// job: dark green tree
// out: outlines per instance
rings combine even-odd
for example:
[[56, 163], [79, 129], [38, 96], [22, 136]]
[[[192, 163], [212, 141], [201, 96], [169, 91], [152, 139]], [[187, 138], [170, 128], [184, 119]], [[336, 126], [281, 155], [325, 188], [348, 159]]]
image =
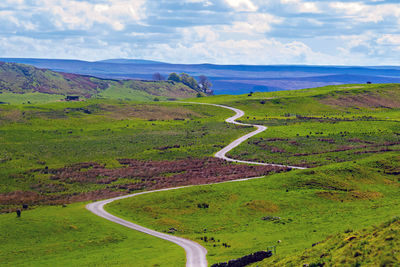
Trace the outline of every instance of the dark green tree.
[[181, 79], [178, 74], [174, 73], [171, 73], [168, 78], [168, 81], [179, 82], [181, 82]]
[[198, 85], [196, 80], [192, 77], [189, 75], [185, 73], [181, 73], [180, 76], [181, 82], [186, 85], [193, 89], [197, 90], [199, 89], [199, 85]]

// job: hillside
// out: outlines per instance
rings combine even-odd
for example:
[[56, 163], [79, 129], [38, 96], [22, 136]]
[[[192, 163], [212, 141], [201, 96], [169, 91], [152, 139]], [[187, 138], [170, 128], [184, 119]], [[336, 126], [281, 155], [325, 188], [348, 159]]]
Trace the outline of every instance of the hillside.
[[236, 96], [216, 96], [192, 101], [205, 101], [223, 104], [241, 109], [246, 112], [246, 116], [239, 120], [245, 123], [267, 125], [268, 130], [256, 136], [229, 153], [231, 157], [240, 159], [308, 167], [315, 167], [340, 162], [356, 160], [377, 153], [383, 153], [391, 151], [400, 151], [400, 85], [396, 84], [372, 85], [359, 85], [332, 86], [294, 91], [286, 91]]
[[[171, 228], [178, 229], [174, 234], [197, 241], [207, 248], [209, 263], [221, 262], [241, 257], [277, 244], [278, 256], [289, 256], [304, 250], [329, 235], [351, 229], [355, 231], [381, 222], [399, 214], [398, 195], [399, 184], [398, 177], [400, 142], [399, 84], [332, 86], [305, 90], [247, 94], [238, 96], [217, 96], [189, 100], [223, 104], [244, 110], [247, 114], [239, 120], [245, 123], [267, 125], [268, 129], [229, 152], [228, 156], [238, 159], [301, 166], [312, 168], [307, 170], [293, 170], [288, 173], [271, 175], [252, 181], [199, 187], [136, 197], [115, 202], [105, 207], [113, 213], [147, 227], [166, 232]], [[203, 202], [209, 208], [199, 208]]]
[[199, 93], [181, 83], [175, 83], [163, 81], [156, 82], [152, 81], [120, 80], [101, 79], [94, 77], [75, 74], [52, 71], [47, 69], [39, 69], [29, 65], [0, 62], [0, 93], [16, 93], [20, 94], [31, 93], [38, 93], [58, 95], [76, 95], [88, 98], [97, 96], [108, 98], [117, 98], [135, 100], [152, 100], [156, 96], [164, 97], [163, 99], [171, 98], [175, 99], [180, 98], [194, 97]]
[[396, 217], [380, 225], [358, 231], [354, 231], [349, 229], [342, 233], [336, 235], [330, 236], [325, 240], [314, 244], [311, 248], [298, 255], [278, 260], [265, 262], [265, 266], [322, 266], [396, 266], [400, 261], [399, 246], [400, 248], [400, 217]]
[[103, 80], [81, 75], [56, 72], [44, 69], [39, 69], [32, 66], [14, 63], [8, 63], [0, 62], [0, 92], [23, 93], [28, 93], [37, 92], [51, 94], [71, 94], [89, 97], [102, 91], [108, 88], [110, 81]]
[[[243, 164], [234, 164], [211, 158], [214, 153], [235, 139], [251, 131], [251, 127], [247, 127], [225, 123], [226, 118], [233, 115], [231, 111], [214, 106], [190, 104], [177, 101], [142, 103], [97, 98], [79, 102], [57, 102], [42, 104], [0, 105], [0, 212], [13, 212], [24, 204], [30, 205], [18, 219], [13, 213], [0, 214], [0, 227], [10, 230], [0, 244], [0, 262], [41, 265], [44, 251], [48, 254], [47, 263], [60, 258], [59, 266], [77, 260], [77, 255], [105, 255], [103, 266], [123, 265], [130, 260], [140, 262], [160, 261], [165, 254], [167, 266], [181, 266], [185, 256], [169, 257], [176, 252], [161, 252], [153, 259], [154, 250], [147, 249], [143, 252], [133, 249], [127, 254], [124, 236], [116, 237], [114, 230], [102, 228], [102, 232], [90, 233], [90, 238], [86, 239], [91, 221], [87, 221], [82, 201], [87, 201], [146, 190], [184, 185], [226, 181], [250, 176], [263, 178], [239, 182], [195, 187], [144, 195], [114, 203], [105, 207], [112, 213], [159, 231], [167, 232], [174, 227], [176, 235], [192, 239], [207, 248], [209, 264], [237, 258], [278, 244], [277, 255], [268, 260], [287, 261], [330, 235], [351, 230], [356, 231], [388, 220], [400, 214], [399, 175], [400, 128], [399, 85], [363, 85], [333, 86], [303, 90], [248, 94], [237, 96], [215, 96], [190, 99], [194, 101], [225, 104], [245, 111], [242, 122], [267, 125], [268, 129], [232, 150], [228, 155], [240, 159], [308, 166], [313, 169], [297, 170], [271, 169]], [[126, 83], [117, 90], [112, 86], [101, 92], [120, 99], [134, 85]], [[156, 249], [156, 242], [144, 237], [132, 242]], [[93, 265], [99, 262], [98, 256], [82, 258], [82, 264]], [[120, 261], [110, 254], [110, 249], [123, 252]], [[54, 226], [50, 241], [44, 233]], [[80, 243], [71, 240], [87, 240]], [[309, 263], [317, 263], [311, 258]]]
[[[377, 155], [355, 162], [348, 162], [315, 168], [311, 170], [301, 170], [271, 175], [264, 178], [235, 183], [230, 183], [196, 187], [139, 196], [114, 202], [106, 206], [107, 210], [116, 215], [157, 231], [166, 232], [172, 228], [177, 229], [175, 235], [192, 239], [208, 249], [207, 257], [210, 264], [238, 258], [276, 245], [277, 255], [265, 261], [265, 266], [275, 266], [272, 261], [295, 255], [330, 235], [350, 230], [354, 231], [380, 223], [396, 216], [400, 211], [399, 183], [395, 173], [399, 170], [398, 155], [393, 154]], [[207, 208], [198, 207], [200, 203], [205, 203]], [[321, 249], [319, 255], [330, 252]], [[312, 264], [315, 258], [303, 262]], [[293, 266], [303, 266], [295, 263]], [[281, 266], [292, 266], [283, 264]]]
[[225, 65], [203, 64], [172, 64], [142, 60], [136, 60], [120, 59], [91, 62], [76, 60], [44, 59], [14, 58], [0, 58], [2, 61], [30, 64], [40, 68], [46, 68], [57, 71], [76, 73], [104, 78], [121, 79], [150, 79], [154, 73], [158, 72], [166, 76], [172, 72], [180, 73], [185, 72], [192, 76], [206, 75], [213, 84], [214, 94], [242, 94], [250, 92], [265, 92], [320, 87], [329, 85], [350, 84], [364, 84], [368, 81], [375, 83], [400, 83], [400, 68], [396, 66], [371, 66], [367, 67], [357, 66], [318, 66], [296, 65]]

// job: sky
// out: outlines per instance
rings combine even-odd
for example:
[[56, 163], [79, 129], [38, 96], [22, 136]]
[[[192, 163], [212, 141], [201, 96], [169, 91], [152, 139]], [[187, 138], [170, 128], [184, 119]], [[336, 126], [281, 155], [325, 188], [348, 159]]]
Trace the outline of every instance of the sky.
[[115, 58], [144, 59], [175, 63], [249, 64], [254, 65], [289, 64], [330, 65], [400, 65], [400, 0], [366, 0], [362, 1], [342, 0], [198, 0], [0, 0], [0, 57], [49, 58], [76, 59], [94, 61]]

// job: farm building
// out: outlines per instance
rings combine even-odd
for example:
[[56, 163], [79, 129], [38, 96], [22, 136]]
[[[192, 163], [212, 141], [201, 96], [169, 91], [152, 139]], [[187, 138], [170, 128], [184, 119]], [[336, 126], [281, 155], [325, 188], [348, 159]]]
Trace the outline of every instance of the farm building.
[[65, 100], [68, 101], [79, 101], [79, 96], [66, 96]]

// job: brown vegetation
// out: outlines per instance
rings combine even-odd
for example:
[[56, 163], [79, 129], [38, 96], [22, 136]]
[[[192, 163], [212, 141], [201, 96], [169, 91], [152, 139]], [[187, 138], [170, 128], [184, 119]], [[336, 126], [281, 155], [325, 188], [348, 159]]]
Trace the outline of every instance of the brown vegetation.
[[252, 200], [254, 201], [247, 202], [245, 205], [246, 208], [253, 211], [265, 213], [274, 213], [278, 211], [279, 211], [279, 207], [275, 204], [271, 202], [264, 200]]
[[157, 105], [139, 104], [141, 105], [118, 105], [100, 104], [100, 110], [107, 112], [106, 115], [114, 119], [140, 118], [150, 120], [160, 120], [187, 119], [203, 117], [201, 115], [189, 109], [182, 107], [172, 107]]
[[[140, 190], [150, 190], [180, 186], [215, 183], [249, 177], [255, 177], [267, 175], [272, 172], [289, 171], [289, 168], [270, 166], [253, 166], [229, 163], [223, 160], [214, 158], [207, 158], [203, 159], [190, 159], [174, 161], [143, 161], [131, 159], [120, 159], [119, 162], [125, 167], [109, 169], [103, 165], [93, 162], [80, 163], [58, 169], [43, 168], [31, 170], [24, 175], [29, 176], [41, 175], [46, 174], [50, 176], [50, 182], [46, 183], [41, 182], [31, 185], [31, 191], [17, 191], [0, 195], [0, 205], [1, 211], [9, 211], [21, 204], [39, 205], [46, 204], [59, 204], [108, 198]], [[104, 189], [85, 192], [75, 192], [71, 193], [66, 190], [68, 184], [89, 185], [104, 185]]]
[[353, 107], [376, 108], [400, 108], [400, 102], [398, 97], [398, 93], [389, 91], [388, 95], [380, 95], [372, 92], [368, 92], [355, 95], [347, 95], [336, 97], [338, 98], [332, 97], [327, 97], [319, 101], [324, 104], [336, 106], [347, 107]]

